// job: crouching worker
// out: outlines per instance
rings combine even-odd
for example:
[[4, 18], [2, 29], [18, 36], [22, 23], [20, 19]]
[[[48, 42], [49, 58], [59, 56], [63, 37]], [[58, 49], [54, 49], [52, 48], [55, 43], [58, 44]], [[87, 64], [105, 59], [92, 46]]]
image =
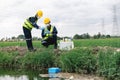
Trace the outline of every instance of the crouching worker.
[[46, 47], [46, 48], [50, 45], [54, 45], [54, 49], [56, 50], [57, 48], [57, 32], [58, 34], [56, 27], [52, 25], [51, 26], [51, 22], [49, 18], [45, 18], [44, 21], [44, 23], [46, 27], [42, 30], [42, 35], [41, 33], [43, 40], [42, 41], [42, 45]]

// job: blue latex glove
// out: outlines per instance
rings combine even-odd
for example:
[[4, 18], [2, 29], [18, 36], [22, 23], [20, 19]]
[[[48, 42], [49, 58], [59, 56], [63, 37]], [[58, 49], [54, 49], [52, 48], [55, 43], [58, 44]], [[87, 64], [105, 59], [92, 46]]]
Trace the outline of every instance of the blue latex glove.
[[43, 30], [44, 28], [45, 27], [40, 27], [40, 30]]

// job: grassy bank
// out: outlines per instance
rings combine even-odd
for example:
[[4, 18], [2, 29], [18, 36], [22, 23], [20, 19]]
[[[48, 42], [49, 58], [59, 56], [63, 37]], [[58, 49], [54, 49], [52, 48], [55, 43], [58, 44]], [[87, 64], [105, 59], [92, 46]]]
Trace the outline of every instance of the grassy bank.
[[[93, 74], [105, 77], [109, 80], [119, 80], [120, 78], [120, 52], [118, 52], [113, 48], [117, 48], [120, 47], [120, 40], [119, 38], [117, 39], [100, 39], [96, 40], [91, 39], [87, 40], [75, 40], [75, 47], [73, 50], [69, 51], [62, 51], [59, 56], [53, 52], [53, 49], [51, 45], [48, 49], [42, 47], [42, 44], [41, 46], [39, 41], [37, 41], [33, 42], [34, 46], [38, 48], [38, 49], [35, 53], [26, 51], [23, 55], [20, 55], [20, 52], [23, 52], [18, 50], [10, 51], [2, 49], [3, 48], [10, 46], [18, 46], [24, 47], [26, 46], [25, 42], [3, 42], [5, 43], [0, 42], [1, 47], [0, 56], [1, 56], [0, 61], [0, 66], [3, 67], [17, 68], [28, 69], [33, 69], [38, 70], [45, 69], [45, 70], [49, 68], [49, 67], [53, 67], [55, 66], [59, 67], [65, 72], [72, 72], [84, 74]], [[8, 47], [10, 48], [12, 47]], [[106, 46], [108, 47], [105, 47]]]
[[119, 80], [120, 78], [120, 52], [115, 52], [111, 50], [107, 49], [109, 50], [103, 51], [105, 50], [99, 50], [95, 55], [93, 52], [94, 49], [90, 48], [85, 48], [87, 49], [81, 48], [77, 48], [71, 51], [61, 55], [60, 58], [60, 64], [63, 70], [69, 72], [83, 73], [87, 74], [85, 73], [90, 74], [95, 74], [101, 76], [107, 77], [108, 80]]

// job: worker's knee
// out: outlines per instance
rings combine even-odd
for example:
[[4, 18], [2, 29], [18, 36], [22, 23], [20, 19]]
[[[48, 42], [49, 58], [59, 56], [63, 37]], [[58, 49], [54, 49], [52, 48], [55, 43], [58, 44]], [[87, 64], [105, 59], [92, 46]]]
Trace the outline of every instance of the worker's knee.
[[48, 42], [44, 40], [41, 41], [41, 42], [43, 46], [48, 47]]

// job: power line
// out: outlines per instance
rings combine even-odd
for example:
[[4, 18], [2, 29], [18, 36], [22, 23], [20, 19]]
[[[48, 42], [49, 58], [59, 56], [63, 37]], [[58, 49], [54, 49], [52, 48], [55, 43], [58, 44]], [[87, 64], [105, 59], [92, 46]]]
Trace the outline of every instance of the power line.
[[113, 8], [113, 24], [112, 35], [115, 36], [120, 36], [119, 31], [118, 23], [117, 16], [117, 12], [116, 5], [114, 5]]
[[105, 25], [104, 18], [100, 19], [102, 20], [102, 34], [105, 34]]

